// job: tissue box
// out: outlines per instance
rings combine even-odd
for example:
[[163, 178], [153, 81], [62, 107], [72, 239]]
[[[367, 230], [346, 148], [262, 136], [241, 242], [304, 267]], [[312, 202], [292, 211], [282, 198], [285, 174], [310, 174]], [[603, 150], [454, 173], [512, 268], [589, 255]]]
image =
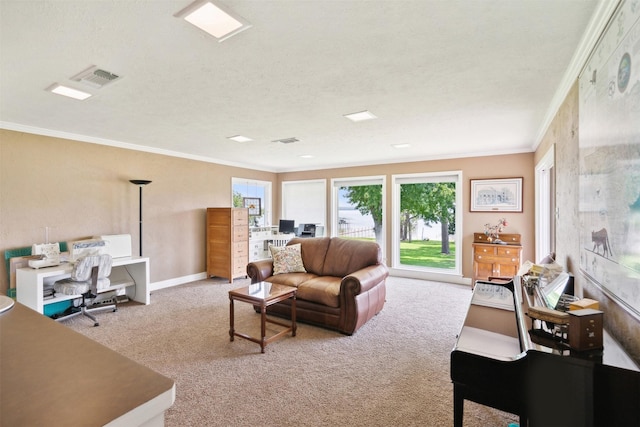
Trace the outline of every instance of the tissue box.
[[599, 302], [595, 300], [586, 298], [584, 298], [579, 300], [571, 302], [569, 306], [569, 310], [571, 311], [575, 310], [590, 309], [599, 310]]

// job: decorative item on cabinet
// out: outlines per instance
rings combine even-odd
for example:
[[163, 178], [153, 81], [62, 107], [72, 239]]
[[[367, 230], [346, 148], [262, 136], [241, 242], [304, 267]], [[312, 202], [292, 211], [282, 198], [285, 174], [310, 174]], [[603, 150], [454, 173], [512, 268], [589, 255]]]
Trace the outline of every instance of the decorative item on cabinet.
[[477, 280], [489, 280], [490, 277], [500, 277], [511, 278], [516, 275], [521, 263], [522, 250], [520, 234], [498, 234], [499, 240], [503, 243], [488, 243], [486, 233], [474, 233], [473, 254], [473, 272], [472, 287]]
[[207, 275], [225, 278], [232, 282], [234, 278], [246, 276], [246, 266], [249, 260], [249, 217], [247, 208], [207, 208], [207, 257]]
[[501, 218], [497, 224], [492, 226], [490, 223], [485, 224], [485, 231], [484, 233], [489, 243], [503, 243], [499, 238], [500, 233], [504, 232], [504, 229], [508, 224], [505, 218]]

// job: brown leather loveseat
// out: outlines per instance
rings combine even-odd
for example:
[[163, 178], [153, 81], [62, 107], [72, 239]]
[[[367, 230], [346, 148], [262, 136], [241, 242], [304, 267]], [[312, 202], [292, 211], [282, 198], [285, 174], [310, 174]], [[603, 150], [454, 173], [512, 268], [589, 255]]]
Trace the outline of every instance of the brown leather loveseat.
[[[288, 272], [274, 275], [273, 259], [265, 259], [249, 263], [247, 267], [247, 273], [253, 283], [263, 281], [297, 287], [296, 316], [297, 320], [339, 331], [350, 336], [370, 319], [382, 310], [385, 300], [386, 292], [385, 281], [388, 275], [388, 268], [382, 262], [381, 248], [378, 243], [338, 238], [320, 237], [318, 238], [295, 238], [288, 242], [287, 247], [300, 244], [300, 252], [305, 272]], [[286, 300], [267, 307], [267, 313], [290, 318], [291, 300]]]

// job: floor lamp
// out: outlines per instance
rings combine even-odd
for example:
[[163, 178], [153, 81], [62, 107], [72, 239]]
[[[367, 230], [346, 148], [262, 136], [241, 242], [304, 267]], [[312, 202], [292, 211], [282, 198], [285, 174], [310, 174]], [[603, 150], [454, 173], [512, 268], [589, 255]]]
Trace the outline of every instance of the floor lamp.
[[134, 184], [139, 186], [139, 255], [142, 256], [142, 226], [143, 222], [142, 217], [142, 188], [153, 181], [147, 180], [130, 180], [130, 182]]

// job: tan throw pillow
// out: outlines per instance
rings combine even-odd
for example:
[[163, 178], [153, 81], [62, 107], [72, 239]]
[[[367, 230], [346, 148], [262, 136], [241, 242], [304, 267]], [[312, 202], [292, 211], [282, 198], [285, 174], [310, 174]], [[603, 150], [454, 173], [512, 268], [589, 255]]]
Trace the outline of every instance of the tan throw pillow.
[[273, 275], [288, 273], [302, 272], [306, 272], [301, 256], [301, 244], [295, 244], [293, 245], [280, 247], [269, 245], [269, 247], [273, 260]]

